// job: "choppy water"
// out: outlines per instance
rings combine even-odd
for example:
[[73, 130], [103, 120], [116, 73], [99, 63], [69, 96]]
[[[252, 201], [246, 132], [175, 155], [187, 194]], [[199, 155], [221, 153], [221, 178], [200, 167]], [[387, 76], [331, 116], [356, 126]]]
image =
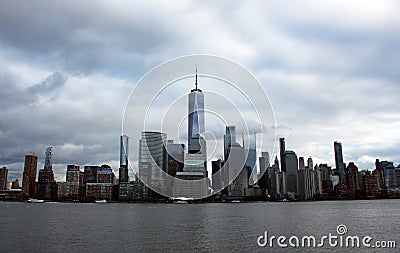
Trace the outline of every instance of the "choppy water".
[[[386, 249], [381, 252], [399, 252], [400, 242], [400, 200], [371, 200], [369, 201], [346, 201], [266, 203], [219, 203], [179, 205], [175, 204], [94, 204], [50, 203], [36, 204], [4, 202], [0, 203], [0, 252], [303, 252], [305, 248], [279, 248], [275, 243], [273, 248], [267, 246], [263, 248], [257, 245], [257, 238], [266, 231], [271, 235], [299, 236], [312, 235], [317, 238], [330, 233], [337, 235], [336, 228], [339, 224], [346, 224], [348, 231], [347, 235], [370, 236], [377, 240], [396, 240], [397, 249]], [[327, 246], [322, 248], [306, 248], [312, 252], [377, 252], [377, 249], [355, 248], [335, 248]]]

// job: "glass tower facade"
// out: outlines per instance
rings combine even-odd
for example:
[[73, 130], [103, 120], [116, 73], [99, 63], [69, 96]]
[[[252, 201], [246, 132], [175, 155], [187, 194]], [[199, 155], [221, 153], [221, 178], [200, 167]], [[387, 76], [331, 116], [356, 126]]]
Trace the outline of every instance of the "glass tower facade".
[[339, 142], [335, 141], [334, 143], [335, 161], [336, 170], [339, 172], [339, 177], [340, 183], [345, 183], [345, 166], [343, 162], [342, 144]]
[[163, 172], [166, 172], [168, 159], [168, 156], [166, 148], [167, 135], [165, 133], [157, 132], [152, 132], [146, 131], [142, 133], [141, 138], [139, 142], [139, 173], [141, 178], [145, 184], [162, 189], [164, 186], [164, 179]]
[[189, 150], [191, 149], [192, 137], [196, 137], [196, 135], [202, 135], [205, 129], [204, 112], [204, 95], [201, 90], [197, 88], [196, 84], [196, 88], [192, 90], [189, 94], [188, 115], [188, 146]]

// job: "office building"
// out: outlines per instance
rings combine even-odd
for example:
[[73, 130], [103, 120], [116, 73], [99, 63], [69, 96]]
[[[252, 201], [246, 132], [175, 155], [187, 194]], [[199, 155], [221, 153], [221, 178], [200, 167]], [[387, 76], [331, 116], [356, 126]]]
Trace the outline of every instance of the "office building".
[[262, 192], [266, 194], [269, 187], [268, 183], [269, 183], [268, 171], [270, 166], [270, 159], [269, 152], [263, 152], [260, 154], [262, 154], [260, 158], [259, 156], [260, 174], [260, 178], [258, 182], [259, 186], [259, 187], [264, 191]]
[[358, 176], [358, 167], [353, 163], [355, 162], [351, 162], [347, 165], [346, 172], [346, 181], [350, 197], [353, 198], [354, 198], [357, 196], [357, 192], [360, 191], [359, 181]]
[[158, 192], [162, 192], [164, 189], [164, 179], [167, 168], [168, 156], [166, 148], [167, 135], [165, 133], [149, 131], [141, 132], [141, 138], [139, 142], [139, 176], [144, 184], [151, 187], [151, 189], [154, 189]]
[[245, 168], [246, 161], [245, 152], [244, 148], [237, 143], [232, 143], [228, 149], [230, 154], [228, 159], [225, 163], [224, 167], [226, 167], [224, 172], [225, 176], [225, 182], [229, 182], [228, 189], [228, 196], [241, 197], [245, 196], [248, 188], [248, 172]]
[[[85, 192], [84, 196], [87, 201], [101, 200], [105, 200], [109, 201], [113, 200], [114, 192], [115, 176], [110, 166], [108, 165], [102, 165], [101, 167], [97, 166], [85, 166], [84, 169]], [[87, 176], [85, 181], [85, 172]]]
[[81, 190], [83, 186], [83, 173], [84, 172], [80, 171], [80, 167], [76, 165], [67, 165], [66, 178], [66, 184], [65, 195], [67, 199], [75, 200], [79, 200], [81, 197]]
[[304, 169], [302, 169], [298, 170], [298, 198], [302, 200], [308, 200], [313, 198], [314, 197], [313, 186], [314, 177], [312, 167], [310, 170], [309, 166], [305, 166]]
[[37, 196], [36, 195], [36, 181], [37, 165], [38, 157], [33, 153], [25, 156], [24, 171], [23, 171], [22, 192], [24, 198], [33, 197]]
[[320, 167], [316, 164], [314, 167], [313, 176], [314, 174], [314, 179], [313, 181], [314, 185], [313, 190], [314, 188], [314, 193], [316, 196], [320, 196], [322, 193], [322, 172]]
[[214, 192], [218, 192], [222, 191], [223, 187], [222, 173], [223, 161], [221, 158], [218, 159], [211, 162], [212, 168], [212, 188]]
[[2, 167], [1, 169], [0, 167], [0, 190], [6, 190], [7, 188], [8, 169], [6, 167]]
[[51, 200], [55, 200], [58, 198], [58, 194], [57, 185], [54, 179], [54, 173], [52, 169], [53, 159], [53, 147], [47, 147], [45, 153], [45, 159], [44, 168], [40, 170], [39, 171], [37, 186], [37, 197], [43, 199]]
[[395, 168], [393, 164], [393, 162], [383, 161], [381, 161], [380, 164], [382, 176], [383, 184], [383, 188], [387, 190], [388, 189], [393, 189], [397, 187], [396, 176]]
[[286, 185], [287, 189], [288, 197], [292, 199], [296, 198], [297, 192], [297, 182], [298, 164], [298, 160], [297, 156], [295, 152], [290, 150], [285, 150], [283, 156], [284, 166], [286, 169]]
[[127, 200], [129, 195], [128, 191], [129, 191], [128, 187], [129, 179], [128, 171], [129, 147], [129, 138], [127, 135], [124, 135], [120, 136], [120, 164], [118, 178], [118, 198], [121, 200]]
[[205, 129], [204, 108], [204, 95], [198, 87], [197, 76], [197, 70], [196, 68], [195, 83], [195, 88], [189, 93], [188, 106], [188, 152], [185, 156], [183, 170], [176, 173], [176, 179], [173, 186], [173, 197], [186, 197], [196, 199], [200, 199], [209, 195], [209, 188], [210, 184], [207, 173], [207, 155], [206, 142], [202, 135]]
[[337, 169], [339, 176], [339, 182], [345, 184], [345, 165], [343, 161], [342, 143], [335, 141], [334, 144], [335, 161], [336, 171]]
[[[254, 183], [251, 182], [254, 182], [254, 177], [257, 173], [257, 160], [256, 141], [256, 134], [254, 133], [250, 135], [249, 136], [249, 146], [247, 150], [246, 164], [245, 167], [247, 171], [249, 185]], [[254, 174], [253, 178], [251, 178], [252, 176], [252, 174]]]
[[285, 146], [285, 138], [279, 138], [280, 155], [281, 168], [281, 172], [282, 171], [286, 172], [286, 164], [284, 159], [285, 159], [284, 155], [285, 149], [286, 151]]
[[[197, 70], [196, 68], [195, 84], [195, 88], [191, 90], [189, 94], [188, 101], [188, 150], [192, 149], [191, 144], [192, 146], [192, 140], [194, 141], [197, 139], [191, 139], [198, 135], [202, 135], [205, 129], [204, 108], [204, 95], [198, 87], [197, 78]], [[201, 153], [206, 155], [206, 147], [201, 147]], [[199, 144], [193, 143], [194, 146]]]
[[224, 136], [224, 160], [226, 161], [228, 158], [229, 152], [228, 154], [229, 150], [228, 148], [233, 144], [231, 143], [236, 143], [236, 127], [234, 126], [226, 126], [226, 132]]

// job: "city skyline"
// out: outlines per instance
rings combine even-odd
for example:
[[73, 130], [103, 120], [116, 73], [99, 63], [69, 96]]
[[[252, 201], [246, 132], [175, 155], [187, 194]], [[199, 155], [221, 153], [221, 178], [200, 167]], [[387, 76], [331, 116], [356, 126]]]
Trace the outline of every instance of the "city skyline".
[[[146, 2], [111, 4], [118, 15], [111, 17], [108, 12], [111, 3], [95, 1], [83, 4], [49, 3], [44, 2], [19, 4], [7, 1], [0, 11], [0, 70], [1, 74], [0, 85], [2, 91], [0, 99], [0, 167], [5, 166], [9, 169], [9, 178], [22, 178], [23, 157], [31, 151], [39, 154], [38, 168], [43, 168], [44, 157], [43, 150], [48, 146], [53, 146], [55, 151], [53, 169], [57, 182], [65, 177], [65, 165], [73, 161], [77, 164], [109, 164], [117, 174], [119, 159], [119, 136], [124, 106], [130, 91], [143, 74], [156, 65], [175, 57], [195, 53], [206, 53], [224, 56], [244, 65], [255, 75], [268, 93], [275, 111], [278, 137], [285, 137], [288, 149], [295, 150], [298, 156], [312, 156], [315, 163], [334, 164], [334, 151], [331, 144], [337, 140], [344, 144], [343, 161], [353, 161], [362, 169], [373, 169], [375, 158], [400, 163], [399, 106], [396, 96], [399, 92], [397, 67], [399, 37], [391, 31], [399, 25], [399, 3], [389, 1], [369, 2], [362, 5], [342, 2], [328, 3], [310, 3], [306, 1], [295, 3], [248, 3], [245, 8], [239, 3], [219, 3], [215, 5], [194, 2], [169, 4], [158, 2], [159, 9], [151, 7], [157, 14], [150, 18], [142, 15], [137, 10], [150, 7]], [[211, 11], [184, 14], [193, 9]], [[330, 14], [320, 15], [323, 9], [331, 10]], [[304, 6], [308, 7], [302, 12], [294, 11]], [[245, 25], [239, 16], [247, 16]], [[109, 43], [105, 42], [104, 34], [108, 34]], [[43, 15], [52, 22], [42, 20]]]

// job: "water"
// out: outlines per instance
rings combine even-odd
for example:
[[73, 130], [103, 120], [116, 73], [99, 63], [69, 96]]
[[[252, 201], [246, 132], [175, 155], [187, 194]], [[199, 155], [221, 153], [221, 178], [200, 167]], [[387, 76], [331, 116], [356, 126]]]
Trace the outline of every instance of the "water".
[[[369, 201], [345, 201], [266, 203], [217, 203], [180, 205], [174, 204], [95, 204], [49, 203], [37, 204], [4, 202], [0, 203], [0, 252], [303, 252], [305, 248], [279, 248], [275, 242], [274, 248], [266, 247], [262, 248], [257, 245], [257, 238], [266, 231], [271, 235], [301, 236], [312, 235], [317, 238], [330, 233], [337, 235], [336, 228], [339, 224], [345, 224], [348, 229], [347, 235], [370, 236], [377, 240], [394, 240], [400, 245], [400, 212], [400, 200], [371, 200]], [[326, 246], [322, 248], [306, 248], [312, 252], [377, 252], [372, 249], [360, 248], [345, 249]], [[384, 252], [397, 252], [399, 245], [396, 249], [385, 249]]]

